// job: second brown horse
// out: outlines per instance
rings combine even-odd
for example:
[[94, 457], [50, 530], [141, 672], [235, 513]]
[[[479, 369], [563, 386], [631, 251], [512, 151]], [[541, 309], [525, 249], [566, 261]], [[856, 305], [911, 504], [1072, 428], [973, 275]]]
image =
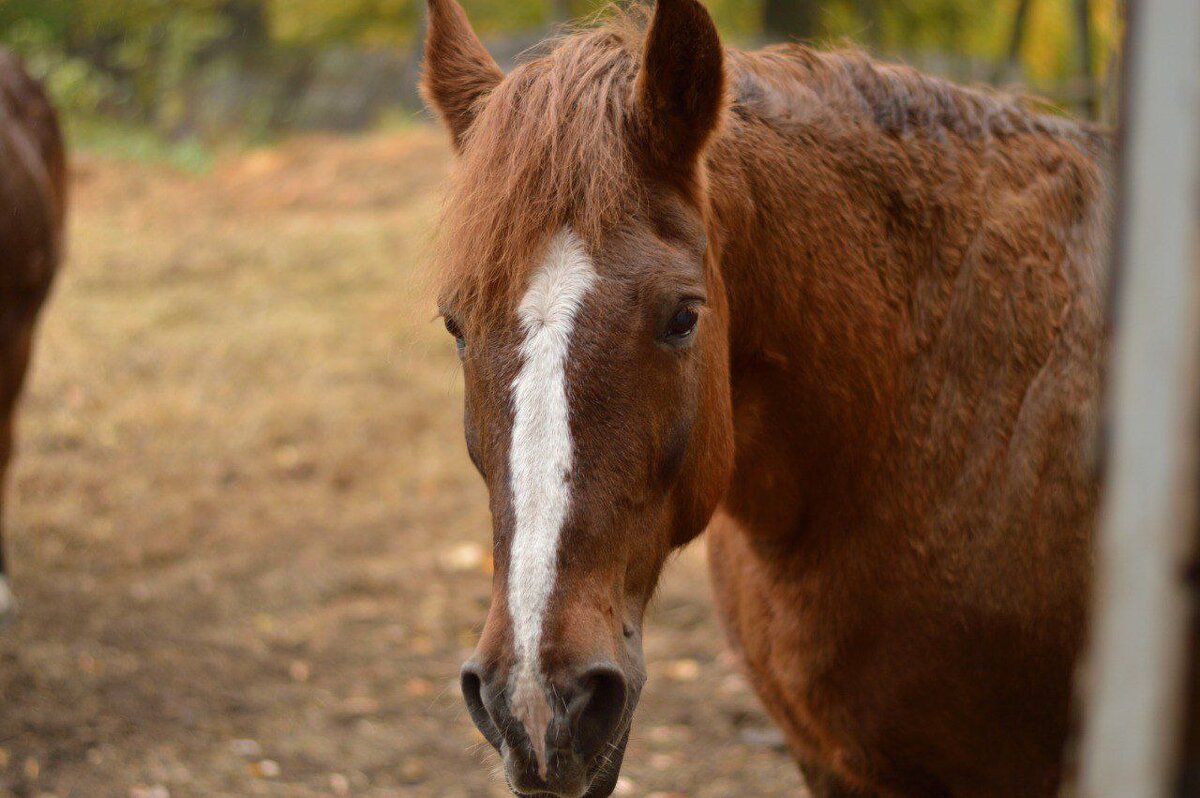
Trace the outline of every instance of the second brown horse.
[[[41, 85], [30, 77], [16, 56], [0, 50], [0, 532], [3, 524], [4, 492], [7, 470], [13, 453], [15, 414], [30, 360], [36, 322], [62, 258], [67, 172], [63, 141], [57, 117]], [[0, 619], [12, 609], [12, 601], [2, 544], [0, 540]]]

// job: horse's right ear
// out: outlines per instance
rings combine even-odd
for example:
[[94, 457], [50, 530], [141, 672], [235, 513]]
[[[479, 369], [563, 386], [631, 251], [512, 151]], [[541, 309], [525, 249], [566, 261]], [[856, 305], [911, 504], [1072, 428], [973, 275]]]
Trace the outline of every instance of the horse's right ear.
[[636, 89], [639, 104], [643, 142], [652, 163], [661, 168], [689, 173], [703, 147], [718, 125], [724, 106], [725, 81], [722, 44], [711, 16], [698, 0], [658, 0], [648, 32]]
[[448, 128], [456, 151], [461, 151], [465, 135], [473, 120], [478, 104], [503, 78], [503, 73], [472, 29], [464, 11], [456, 0], [428, 0], [428, 28], [425, 45], [425, 63], [422, 71], [421, 90], [427, 104], [438, 113]]

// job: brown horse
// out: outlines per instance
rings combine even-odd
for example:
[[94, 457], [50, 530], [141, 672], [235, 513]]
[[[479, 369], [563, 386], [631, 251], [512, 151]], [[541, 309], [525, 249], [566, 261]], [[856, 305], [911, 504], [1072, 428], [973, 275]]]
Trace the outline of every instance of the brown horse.
[[[0, 521], [3, 515], [3, 487], [13, 447], [14, 416], [30, 358], [36, 320], [62, 256], [67, 173], [63, 142], [55, 112], [40, 85], [27, 74], [17, 57], [0, 50]], [[2, 550], [0, 546], [0, 618], [13, 606]]]
[[496, 567], [491, 610], [461, 683], [472, 718], [503, 759], [510, 786], [521, 795], [607, 796], [616, 780], [644, 672], [641, 642], [643, 615], [667, 556], [707, 528], [712, 577], [727, 636], [817, 796], [1049, 796], [1062, 776], [1073, 666], [1083, 638], [1096, 493], [1083, 444], [1094, 431], [1102, 344], [1101, 269], [1107, 222], [1106, 139], [1086, 126], [1037, 113], [1011, 98], [962, 88], [858, 55], [784, 46], [753, 54], [723, 49], [709, 15], [696, 0], [660, 0], [652, 13], [621, 13], [601, 27], [563, 37], [548, 53], [504, 75], [482, 47], [455, 0], [431, 0], [424, 92], [449, 129], [458, 157], [440, 236], [441, 311], [462, 355], [467, 449], [490, 491]]

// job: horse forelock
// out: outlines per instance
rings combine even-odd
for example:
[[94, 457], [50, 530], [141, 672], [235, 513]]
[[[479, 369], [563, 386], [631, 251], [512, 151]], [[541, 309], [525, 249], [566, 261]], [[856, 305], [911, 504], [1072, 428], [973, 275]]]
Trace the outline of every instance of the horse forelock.
[[599, 28], [570, 34], [560, 38], [547, 55], [519, 66], [486, 98], [465, 140], [443, 210], [436, 252], [441, 292], [466, 317], [510, 312], [515, 308], [550, 237], [569, 226], [587, 247], [596, 248], [602, 234], [639, 203], [628, 143], [632, 86], [638, 70], [644, 27], [641, 14], [622, 12]]

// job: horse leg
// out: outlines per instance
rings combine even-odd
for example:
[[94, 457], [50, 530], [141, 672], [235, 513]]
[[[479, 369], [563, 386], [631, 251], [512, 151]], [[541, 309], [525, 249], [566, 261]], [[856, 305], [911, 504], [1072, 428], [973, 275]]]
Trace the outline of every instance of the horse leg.
[[789, 710], [789, 697], [771, 663], [772, 647], [781, 644], [762, 623], [771, 598], [766, 594], [771, 577], [761, 569], [736, 521], [719, 510], [707, 529], [708, 565], [718, 617], [724, 629], [728, 644], [741, 661], [760, 701], [783, 732], [812, 798], [874, 798], [876, 792], [847, 784], [845, 780], [816, 763], [818, 749], [792, 719]]
[[5, 411], [0, 423], [0, 626], [10, 619], [15, 604], [9, 583], [4, 548], [4, 529], [5, 489], [7, 482], [8, 465], [11, 453], [12, 433], [12, 415], [11, 408]]
[[719, 511], [711, 521], [707, 531], [708, 564], [718, 618], [723, 628], [728, 645], [740, 660], [762, 704], [783, 731], [812, 798], [863, 798], [869, 794], [851, 790], [812, 760], [813, 753], [792, 730], [784, 711], [787, 701], [764, 664], [771, 643], [765, 630], [756, 626], [754, 619], [763, 617], [765, 575], [759, 572], [754, 559], [749, 553], [737, 524], [732, 518]]
[[32, 324], [22, 325], [16, 335], [2, 343], [3, 349], [0, 353], [0, 424], [0, 625], [10, 619], [16, 606], [10, 586], [4, 549], [4, 525], [5, 491], [14, 438], [13, 429], [17, 403], [23, 384], [29, 360], [32, 341]]

